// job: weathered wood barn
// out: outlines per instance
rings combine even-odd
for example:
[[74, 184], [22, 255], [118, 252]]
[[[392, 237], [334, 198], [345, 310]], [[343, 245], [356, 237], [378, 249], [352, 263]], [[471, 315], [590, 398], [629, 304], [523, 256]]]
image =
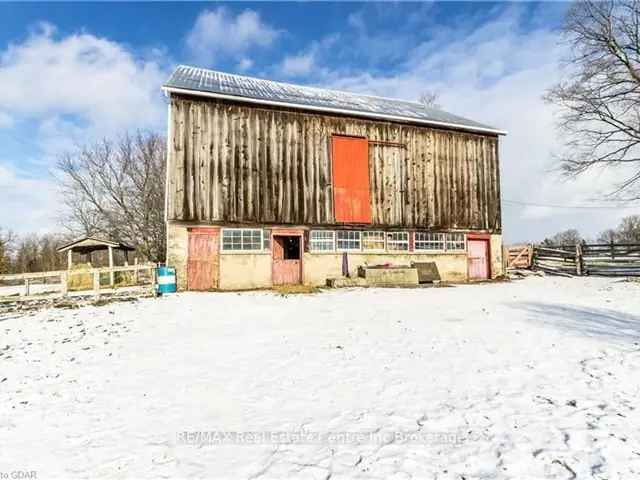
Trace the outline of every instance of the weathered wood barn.
[[292, 85], [180, 65], [163, 87], [169, 99], [166, 207], [168, 234], [168, 263], [177, 268], [178, 284], [181, 289], [225, 289], [256, 288], [289, 283], [324, 284], [327, 278], [356, 273], [358, 266], [434, 261], [443, 280], [456, 281], [489, 278], [501, 274], [501, 218], [498, 143], [500, 130], [412, 102]]

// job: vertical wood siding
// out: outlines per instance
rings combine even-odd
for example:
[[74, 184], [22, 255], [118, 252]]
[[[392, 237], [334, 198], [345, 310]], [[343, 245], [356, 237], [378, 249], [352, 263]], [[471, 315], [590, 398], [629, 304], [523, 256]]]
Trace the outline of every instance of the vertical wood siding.
[[331, 165], [331, 134], [359, 136], [369, 139], [369, 171], [372, 226], [444, 229], [450, 228], [501, 231], [499, 174], [497, 137], [416, 126], [241, 105], [219, 101], [182, 97], [171, 97], [172, 137], [169, 146], [168, 220], [201, 223], [270, 223], [324, 225], [335, 225]]

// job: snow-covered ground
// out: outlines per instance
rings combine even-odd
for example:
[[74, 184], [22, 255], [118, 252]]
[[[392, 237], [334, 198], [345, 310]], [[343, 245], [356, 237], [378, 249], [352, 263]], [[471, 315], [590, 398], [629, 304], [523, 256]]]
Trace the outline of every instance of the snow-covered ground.
[[[42, 283], [38, 284], [30, 284], [29, 290], [31, 295], [37, 294], [52, 293], [60, 292], [61, 288], [61, 284], [47, 284]], [[23, 295], [25, 292], [25, 285], [16, 285], [14, 286], [0, 286], [0, 296]]]
[[430, 479], [523, 478], [640, 478], [640, 284], [606, 279], [529, 278], [520, 282], [423, 289], [356, 289], [284, 297], [271, 293], [191, 293], [76, 310], [52, 310], [0, 320], [0, 471], [33, 470], [42, 478], [332, 478]]

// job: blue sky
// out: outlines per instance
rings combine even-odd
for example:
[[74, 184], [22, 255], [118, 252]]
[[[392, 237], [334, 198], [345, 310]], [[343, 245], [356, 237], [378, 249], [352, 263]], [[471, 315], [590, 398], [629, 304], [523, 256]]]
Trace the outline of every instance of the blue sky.
[[[56, 230], [61, 205], [54, 170], [56, 158], [74, 145], [138, 128], [165, 131], [166, 102], [159, 88], [176, 64], [189, 64], [286, 81], [415, 100], [424, 90], [436, 91], [443, 109], [510, 131], [501, 144], [503, 198], [538, 204], [583, 205], [611, 186], [616, 173], [600, 172], [574, 182], [561, 182], [553, 171], [552, 153], [557, 147], [553, 109], [542, 101], [543, 91], [560, 78], [559, 60], [568, 53], [559, 33], [567, 4], [560, 3], [451, 3], [215, 3], [51, 3], [0, 3], [0, 203], [0, 225], [18, 232]], [[594, 214], [590, 211], [504, 204], [504, 225], [506, 241], [535, 240], [562, 228], [576, 227], [590, 235], [615, 224], [625, 211]]]

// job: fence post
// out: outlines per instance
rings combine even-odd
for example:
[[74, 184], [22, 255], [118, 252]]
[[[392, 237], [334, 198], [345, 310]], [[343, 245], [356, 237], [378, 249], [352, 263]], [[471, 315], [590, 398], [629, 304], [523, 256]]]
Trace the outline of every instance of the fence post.
[[509, 253], [509, 249], [508, 247], [503, 245], [502, 250], [502, 254], [503, 274], [505, 274], [506, 275], [509, 264], [509, 257], [510, 257]]
[[93, 285], [94, 295], [96, 299], [99, 299], [100, 295], [100, 274], [99, 270], [95, 269], [93, 273]]
[[575, 247], [576, 255], [575, 259], [576, 267], [576, 275], [578, 276], [582, 276], [583, 274], [582, 252], [582, 246], [579, 242]]
[[63, 272], [60, 276], [61, 284], [61, 295], [62, 297], [66, 297], [68, 292], [68, 276], [67, 272]]
[[30, 294], [30, 280], [27, 278], [26, 277], [24, 287], [25, 285], [25, 291], [24, 296], [28, 297]]
[[115, 276], [113, 270], [111, 270], [114, 266], [113, 249], [110, 245], [108, 248], [109, 266], [110, 269], [109, 274], [109, 280], [110, 288], [114, 288], [115, 278]]
[[153, 296], [157, 296], [158, 292], [156, 287], [157, 281], [157, 272], [155, 267], [151, 267], [151, 287]]

